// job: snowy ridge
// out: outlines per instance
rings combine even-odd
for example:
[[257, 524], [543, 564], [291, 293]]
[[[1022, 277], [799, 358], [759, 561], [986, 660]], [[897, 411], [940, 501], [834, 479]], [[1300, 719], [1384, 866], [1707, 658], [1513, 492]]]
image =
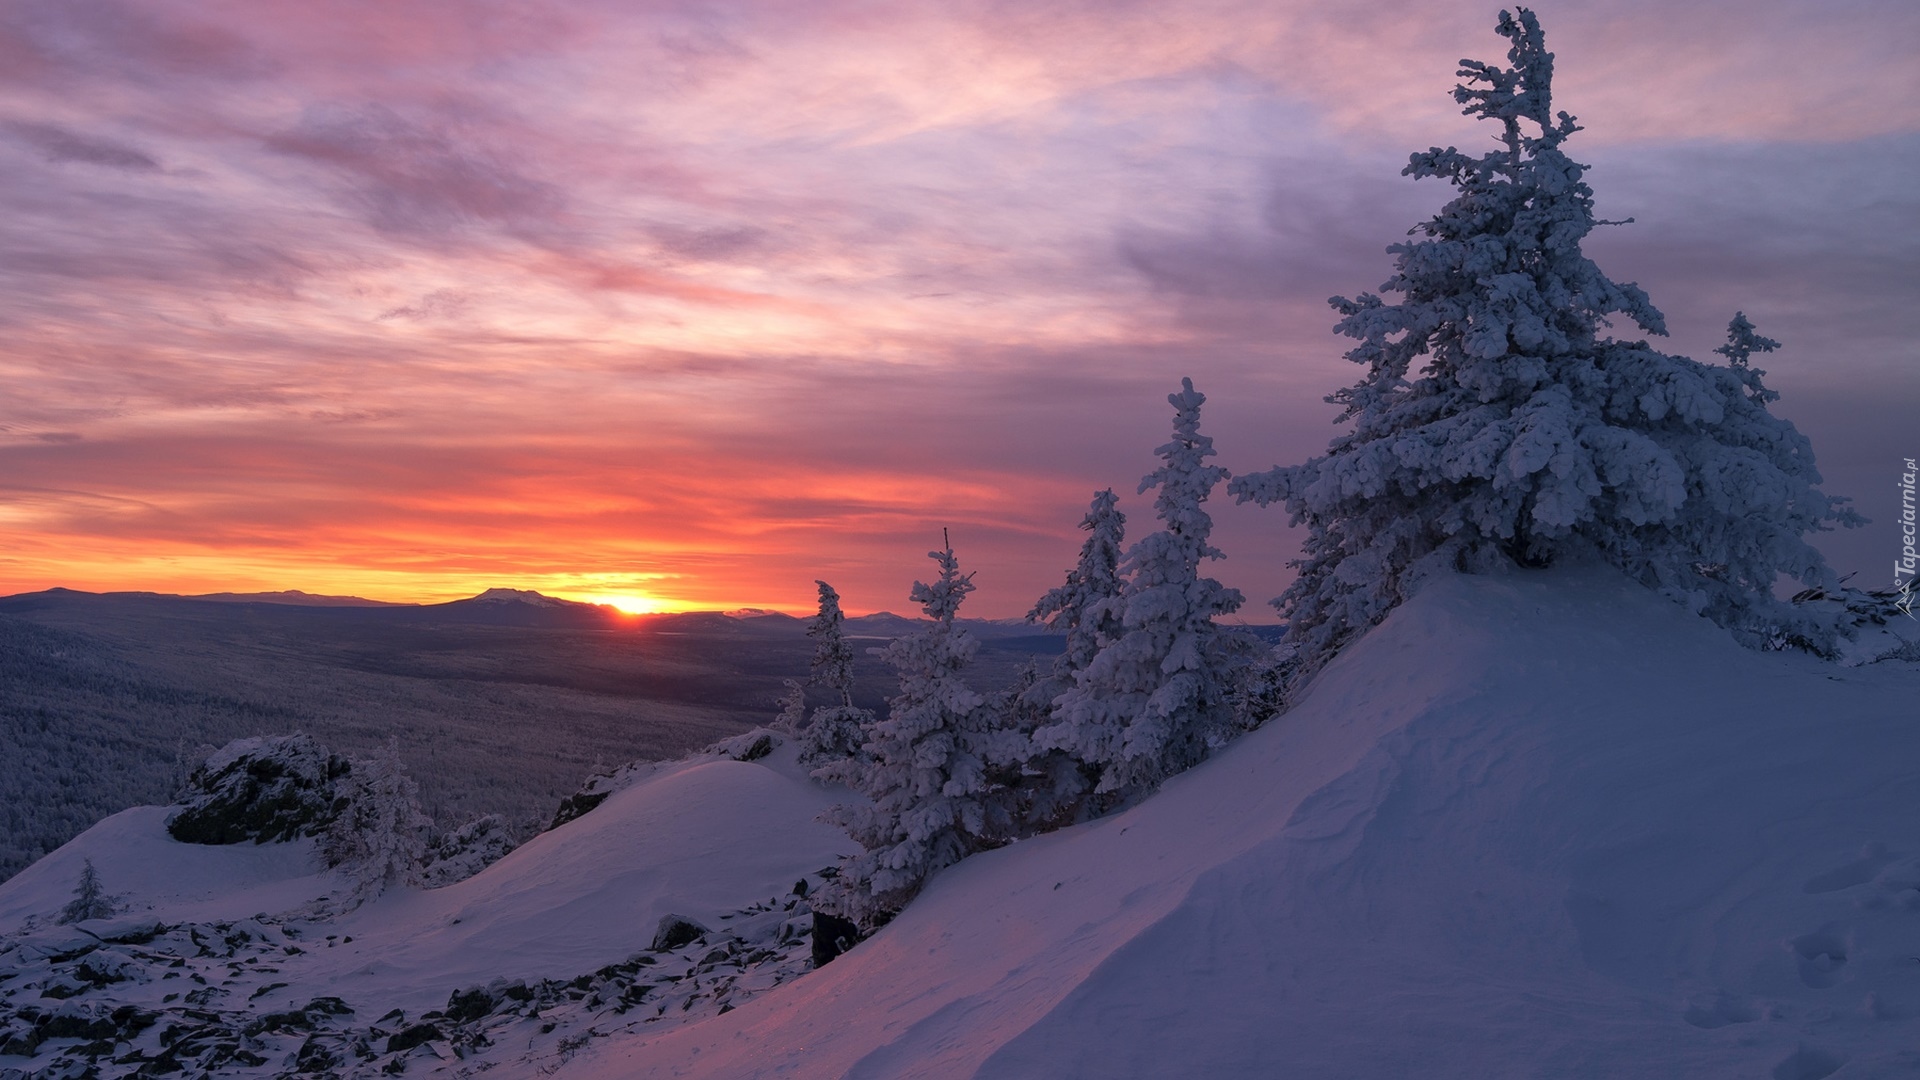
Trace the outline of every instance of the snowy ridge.
[[1920, 990], [1910, 959], [1920, 953], [1919, 671], [1903, 663], [1842, 670], [1801, 655], [1744, 651], [1718, 629], [1604, 569], [1440, 579], [1328, 667], [1294, 710], [1124, 814], [973, 858], [940, 876], [898, 919], [828, 967], [704, 1023], [589, 1046], [560, 1076], [976, 1077], [1734, 1075], [1810, 1080], [1835, 1072], [1872, 1077], [1919, 1064]]

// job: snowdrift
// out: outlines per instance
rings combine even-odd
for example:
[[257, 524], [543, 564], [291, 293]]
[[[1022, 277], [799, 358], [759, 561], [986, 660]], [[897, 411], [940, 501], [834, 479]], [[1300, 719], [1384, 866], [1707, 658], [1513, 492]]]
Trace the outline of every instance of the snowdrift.
[[977, 857], [944, 874], [897, 921], [832, 964], [703, 1023], [599, 1042], [560, 1070], [563, 1077], [1258, 1077], [1747, 1076], [1794, 1080], [1913, 1074], [1920, 1055], [1920, 672], [1905, 663], [1851, 669], [1737, 648], [1722, 631], [1601, 568], [1438, 580], [1325, 670], [1297, 707], [1127, 813]]

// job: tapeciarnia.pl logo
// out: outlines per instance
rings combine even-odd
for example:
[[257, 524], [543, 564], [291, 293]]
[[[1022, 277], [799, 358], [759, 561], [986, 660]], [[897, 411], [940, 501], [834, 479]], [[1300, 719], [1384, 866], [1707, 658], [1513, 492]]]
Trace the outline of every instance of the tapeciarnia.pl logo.
[[1910, 618], [1915, 618], [1913, 610], [1917, 555], [1916, 550], [1916, 507], [1915, 494], [1916, 474], [1920, 472], [1915, 459], [1905, 459], [1900, 487], [1902, 506], [1899, 522], [1902, 540], [1901, 557], [1896, 560], [1894, 587], [1898, 594], [1897, 607]]

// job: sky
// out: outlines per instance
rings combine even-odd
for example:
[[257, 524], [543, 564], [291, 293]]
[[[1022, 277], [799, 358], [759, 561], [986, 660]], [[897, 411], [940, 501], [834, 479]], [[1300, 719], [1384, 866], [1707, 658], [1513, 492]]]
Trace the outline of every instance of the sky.
[[[978, 587], [964, 615], [1017, 617], [1073, 564], [1090, 493], [1114, 487], [1136, 537], [1152, 526], [1151, 502], [1134, 491], [1171, 427], [1166, 395], [1192, 376], [1223, 466], [1238, 473], [1306, 459], [1337, 433], [1324, 395], [1356, 378], [1325, 298], [1378, 288], [1392, 270], [1385, 248], [1447, 199], [1445, 185], [1398, 175], [1410, 151], [1491, 140], [1449, 97], [1460, 58], [1503, 59], [1494, 4], [1381, 0], [647, 3], [360, 0], [0, 0], [0, 590], [308, 591], [434, 602], [502, 585], [641, 607], [810, 609], [821, 577], [856, 611], [904, 610], [945, 529]], [[1891, 582], [1902, 459], [1920, 455], [1920, 63], [1920, 8], [1904, 0], [1609, 1], [1537, 5], [1556, 63], [1555, 99], [1587, 128], [1568, 143], [1609, 219], [1586, 249], [1614, 279], [1639, 283], [1668, 317], [1667, 351], [1709, 359], [1735, 309], [1785, 346], [1763, 362], [1784, 414], [1812, 438], [1829, 493], [1848, 496], [1874, 524], [1819, 541], [1836, 567], [1875, 587]], [[1247, 593], [1249, 621], [1266, 621], [1299, 543], [1280, 510], [1237, 505], [1215, 496], [1217, 577]]]

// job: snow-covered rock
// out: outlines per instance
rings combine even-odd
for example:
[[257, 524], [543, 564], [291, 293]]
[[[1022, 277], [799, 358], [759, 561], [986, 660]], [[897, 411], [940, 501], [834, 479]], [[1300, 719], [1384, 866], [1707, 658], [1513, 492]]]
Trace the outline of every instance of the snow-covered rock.
[[189, 777], [187, 796], [168, 824], [173, 839], [200, 844], [258, 843], [321, 836], [346, 804], [340, 784], [352, 772], [348, 760], [332, 753], [307, 734], [237, 739], [211, 754]]

